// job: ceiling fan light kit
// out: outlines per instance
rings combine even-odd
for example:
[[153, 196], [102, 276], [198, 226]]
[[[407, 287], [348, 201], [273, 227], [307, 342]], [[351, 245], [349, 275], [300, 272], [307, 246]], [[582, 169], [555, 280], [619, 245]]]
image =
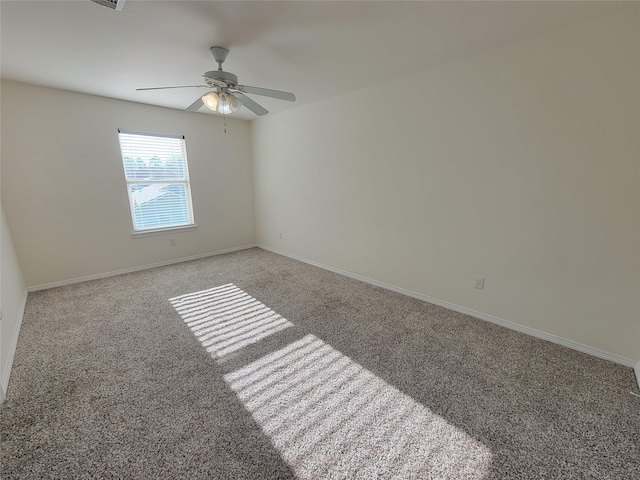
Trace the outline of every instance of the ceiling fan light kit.
[[210, 92], [202, 97], [202, 101], [206, 107], [213, 111], [217, 111], [224, 115], [232, 113], [238, 110], [242, 105], [242, 101], [237, 98], [231, 93], [224, 93], [218, 94], [215, 92]]
[[222, 65], [230, 51], [226, 48], [214, 46], [209, 49], [218, 65], [218, 69], [205, 72], [203, 76], [206, 85], [197, 85], [166, 87], [141, 88], [137, 91], [179, 88], [208, 88], [213, 90], [202, 96], [197, 98], [195, 102], [185, 110], [190, 111], [197, 111], [204, 105], [211, 110], [226, 115], [234, 112], [244, 106], [255, 114], [261, 116], [270, 112], [246, 95], [246, 93], [260, 95], [287, 101], [295, 102], [296, 98], [293, 93], [243, 85], [239, 85], [237, 76], [230, 72], [222, 71]]

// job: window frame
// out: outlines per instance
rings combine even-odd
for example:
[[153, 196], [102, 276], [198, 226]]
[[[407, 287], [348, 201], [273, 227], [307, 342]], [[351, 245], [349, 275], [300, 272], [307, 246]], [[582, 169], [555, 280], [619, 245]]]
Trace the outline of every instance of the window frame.
[[[186, 139], [184, 135], [176, 135], [159, 133], [143, 132], [118, 129], [118, 141], [120, 153], [132, 224], [133, 229], [132, 236], [136, 238], [190, 231], [196, 230], [195, 215], [193, 208], [186, 143]], [[163, 138], [178, 139], [182, 142], [184, 178], [156, 180], [141, 179], [131, 180], [127, 178], [127, 171], [121, 143], [120, 134]], [[131, 194], [131, 185], [149, 185], [152, 184], [179, 184], [184, 185], [186, 193], [186, 206], [189, 219], [189, 223], [168, 225], [158, 227], [142, 228], [136, 228], [136, 216]]]

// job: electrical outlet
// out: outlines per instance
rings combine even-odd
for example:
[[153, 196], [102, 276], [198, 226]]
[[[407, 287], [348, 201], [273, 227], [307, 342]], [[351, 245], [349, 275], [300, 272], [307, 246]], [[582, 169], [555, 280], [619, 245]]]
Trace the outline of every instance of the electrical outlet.
[[283, 235], [281, 231], [279, 234], [279, 238], [282, 240], [283, 239]]
[[478, 289], [483, 289], [484, 287], [484, 280], [486, 280], [482, 277], [483, 278], [476, 278], [474, 287]]
[[169, 241], [169, 245], [171, 246], [175, 246], [176, 244], [176, 240], [174, 238], [170, 238]]

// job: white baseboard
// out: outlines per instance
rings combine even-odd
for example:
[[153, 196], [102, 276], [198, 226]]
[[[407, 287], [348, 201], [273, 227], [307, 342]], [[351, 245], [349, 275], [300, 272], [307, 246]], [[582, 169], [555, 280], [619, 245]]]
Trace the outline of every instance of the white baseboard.
[[639, 362], [635, 365], [634, 369], [639, 389], [640, 389], [640, 361], [637, 361]]
[[[25, 289], [22, 297], [15, 328], [12, 337], [6, 364], [0, 380], [0, 402], [5, 401], [13, 361], [24, 315], [28, 293], [28, 289]], [[1, 321], [6, 322], [6, 317]]]
[[222, 254], [228, 253], [256, 247], [255, 243], [242, 246], [211, 252], [154, 263], [113, 271], [97, 274], [80, 277], [28, 287], [28, 291], [30, 292], [53, 288], [87, 281], [100, 279], [123, 274], [174, 264]]
[[388, 284], [366, 277], [323, 264], [260, 244], [257, 244], [259, 248], [328, 270], [358, 280], [389, 290], [399, 293], [461, 313], [523, 333], [538, 338], [557, 344], [600, 358], [629, 367], [634, 367], [640, 384], [640, 363], [636, 364], [636, 360], [624, 357], [567, 339], [506, 320], [487, 314], [441, 300], [422, 294]]

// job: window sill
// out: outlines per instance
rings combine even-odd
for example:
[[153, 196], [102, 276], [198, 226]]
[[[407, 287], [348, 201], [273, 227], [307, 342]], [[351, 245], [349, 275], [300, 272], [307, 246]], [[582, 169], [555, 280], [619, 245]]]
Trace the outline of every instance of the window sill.
[[181, 233], [190, 231], [194, 231], [197, 229], [197, 225], [193, 224], [192, 225], [188, 225], [155, 229], [136, 231], [132, 232], [132, 236], [135, 238], [139, 238], [151, 236], [166, 235], [174, 233]]

